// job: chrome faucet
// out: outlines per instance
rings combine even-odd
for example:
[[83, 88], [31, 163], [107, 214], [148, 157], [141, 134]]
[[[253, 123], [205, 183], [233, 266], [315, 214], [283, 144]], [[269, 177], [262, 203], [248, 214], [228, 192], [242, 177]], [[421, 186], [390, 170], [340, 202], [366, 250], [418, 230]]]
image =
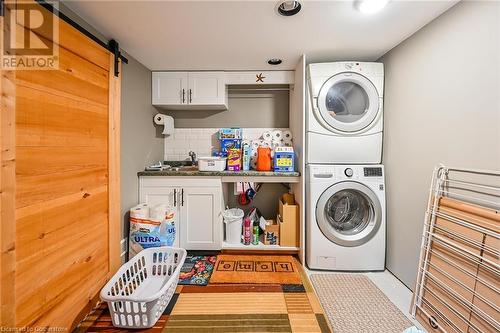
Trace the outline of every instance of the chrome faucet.
[[196, 158], [197, 160], [196, 153], [194, 151], [190, 151], [188, 154], [191, 159], [192, 164], [193, 166], [197, 165], [197, 162]]

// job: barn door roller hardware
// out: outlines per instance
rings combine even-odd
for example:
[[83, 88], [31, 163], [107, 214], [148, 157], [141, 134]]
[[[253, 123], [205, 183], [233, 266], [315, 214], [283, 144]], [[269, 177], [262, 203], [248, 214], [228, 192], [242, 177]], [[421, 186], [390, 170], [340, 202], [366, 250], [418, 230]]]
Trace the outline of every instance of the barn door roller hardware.
[[[119, 44], [113, 39], [106, 43], [79, 24], [53, 6], [49, 3], [44, 0], [34, 0], [39, 4], [82, 33], [106, 49], [113, 53], [115, 57], [114, 66], [114, 75], [117, 76], [119, 75], [119, 69], [118, 65], [120, 59], [123, 63], [128, 64], [128, 59], [122, 55], [119, 49]], [[0, 14], [3, 14], [3, 10], [4, 0], [0, 0]]]
[[128, 63], [128, 60], [122, 56], [120, 51], [119, 44], [116, 40], [113, 39], [108, 42], [108, 47], [110, 51], [114, 56], [114, 73], [115, 77], [119, 77], [119, 61], [125, 59], [124, 63]]

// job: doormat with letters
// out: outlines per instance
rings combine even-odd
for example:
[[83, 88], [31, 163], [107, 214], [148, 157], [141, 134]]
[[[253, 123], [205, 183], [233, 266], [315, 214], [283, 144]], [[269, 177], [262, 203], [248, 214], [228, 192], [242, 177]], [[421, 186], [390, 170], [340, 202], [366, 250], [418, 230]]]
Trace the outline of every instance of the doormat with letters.
[[219, 255], [212, 275], [210, 279], [210, 284], [224, 283], [239, 284], [237, 283], [258, 284], [301, 284], [301, 279], [293, 257], [291, 256], [266, 256], [244, 255]]

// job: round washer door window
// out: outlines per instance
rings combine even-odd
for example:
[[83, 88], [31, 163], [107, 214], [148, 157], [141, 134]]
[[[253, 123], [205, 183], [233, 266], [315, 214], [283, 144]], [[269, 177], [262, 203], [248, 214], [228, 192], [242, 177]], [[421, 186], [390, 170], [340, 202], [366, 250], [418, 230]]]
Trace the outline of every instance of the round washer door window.
[[357, 182], [348, 181], [338, 183], [330, 187], [321, 195], [316, 207], [316, 217], [318, 225], [325, 236], [331, 241], [339, 245], [346, 246], [358, 246], [364, 244], [372, 238], [379, 228], [381, 223], [381, 206], [377, 197], [373, 191], [364, 185]]
[[345, 132], [353, 132], [361, 130], [369, 125], [376, 118], [379, 108], [379, 95], [374, 85], [365, 77], [356, 73], [344, 73], [333, 76], [324, 83], [320, 90], [317, 101], [317, 106], [320, 116], [328, 125], [337, 130]]

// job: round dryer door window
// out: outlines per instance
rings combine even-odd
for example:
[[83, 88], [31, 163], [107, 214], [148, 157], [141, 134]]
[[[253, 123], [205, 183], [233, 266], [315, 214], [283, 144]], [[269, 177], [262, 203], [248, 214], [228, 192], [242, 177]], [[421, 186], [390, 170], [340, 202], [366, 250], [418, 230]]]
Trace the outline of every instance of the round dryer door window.
[[361, 183], [350, 181], [336, 183], [326, 190], [319, 198], [316, 208], [316, 217], [318, 225], [325, 236], [331, 241], [339, 245], [346, 246], [358, 246], [363, 244], [370, 240], [379, 229], [381, 222], [381, 205], [375, 193], [369, 188]]
[[371, 124], [378, 114], [379, 108], [379, 95], [374, 85], [365, 77], [359, 74], [349, 72], [336, 75], [327, 80], [321, 88], [317, 99], [319, 115], [330, 126], [336, 130], [346, 132], [354, 132], [359, 131]]

